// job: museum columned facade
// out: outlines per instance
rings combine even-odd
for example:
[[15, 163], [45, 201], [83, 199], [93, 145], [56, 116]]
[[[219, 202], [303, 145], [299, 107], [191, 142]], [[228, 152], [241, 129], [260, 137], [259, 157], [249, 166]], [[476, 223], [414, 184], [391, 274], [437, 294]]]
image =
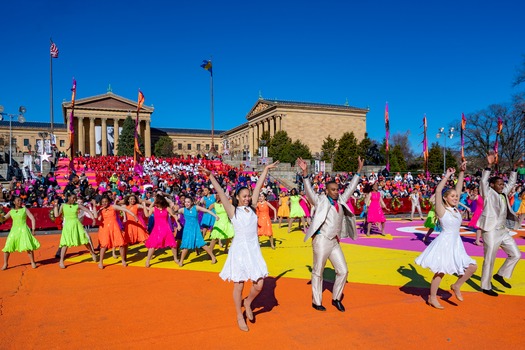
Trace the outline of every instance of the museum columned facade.
[[[263, 145], [260, 141], [264, 132], [268, 132], [272, 136], [283, 129], [293, 141], [299, 140], [308, 146], [313, 154], [320, 153], [325, 138], [329, 136], [338, 140], [345, 132], [353, 132], [358, 140], [364, 139], [366, 132], [366, 118], [368, 109], [349, 106], [275, 100], [259, 98], [245, 117], [245, 122], [227, 131], [214, 130], [214, 142], [218, 153], [230, 158], [240, 159], [258, 154]], [[74, 150], [85, 155], [111, 155], [117, 153], [120, 134], [124, 120], [130, 115], [134, 121], [137, 115], [137, 102], [109, 92], [105, 94], [76, 100], [74, 108]], [[69, 153], [69, 127], [71, 111], [71, 102], [62, 103], [63, 123], [54, 123], [53, 130], [54, 139], [51, 135], [51, 124], [42, 122], [12, 122], [12, 150], [15, 155], [42, 153], [42, 147], [49, 153], [53, 143], [60, 152]], [[163, 136], [172, 138], [174, 153], [181, 155], [207, 154], [212, 146], [212, 130], [173, 128], [154, 128], [151, 124], [155, 124], [154, 108], [143, 105], [139, 113], [139, 126], [138, 131], [144, 143], [145, 157], [151, 156], [156, 141]], [[0, 121], [0, 152], [9, 153], [9, 121]]]

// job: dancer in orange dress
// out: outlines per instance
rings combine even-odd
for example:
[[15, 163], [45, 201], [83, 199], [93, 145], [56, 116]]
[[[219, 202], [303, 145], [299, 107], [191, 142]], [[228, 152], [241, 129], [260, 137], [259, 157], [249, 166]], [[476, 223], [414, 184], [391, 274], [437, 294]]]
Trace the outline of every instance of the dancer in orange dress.
[[278, 212], [279, 228], [281, 228], [282, 224], [282, 220], [283, 218], [287, 219], [290, 215], [289, 198], [287, 195], [287, 190], [283, 190], [280, 194], [279, 200], [278, 204], [279, 204]]
[[275, 249], [274, 241], [273, 237], [272, 222], [270, 216], [269, 210], [272, 209], [274, 214], [275, 219], [277, 217], [277, 213], [275, 208], [267, 201], [267, 195], [261, 192], [259, 195], [258, 202], [256, 209], [256, 213], [258, 218], [258, 237], [264, 236], [269, 237], [270, 244], [272, 249]]
[[126, 208], [134, 214], [140, 220], [136, 221], [133, 216], [126, 215], [126, 221], [124, 225], [124, 229], [126, 238], [129, 244], [132, 245], [143, 242], [148, 238], [148, 234], [145, 228], [145, 223], [141, 215], [139, 215], [139, 209], [144, 209], [144, 205], [140, 203], [135, 194], [131, 194], [124, 199], [124, 203]]
[[112, 205], [108, 196], [104, 195], [101, 200], [101, 208], [95, 213], [94, 217], [97, 217], [100, 221], [98, 235], [100, 246], [99, 268], [104, 269], [103, 261], [106, 250], [115, 247], [119, 247], [123, 267], [127, 266], [126, 258], [127, 252], [127, 245], [128, 243], [123, 233], [120, 228], [116, 215], [116, 211], [122, 211], [134, 217], [135, 221], [139, 220], [135, 214], [126, 208], [116, 205]]

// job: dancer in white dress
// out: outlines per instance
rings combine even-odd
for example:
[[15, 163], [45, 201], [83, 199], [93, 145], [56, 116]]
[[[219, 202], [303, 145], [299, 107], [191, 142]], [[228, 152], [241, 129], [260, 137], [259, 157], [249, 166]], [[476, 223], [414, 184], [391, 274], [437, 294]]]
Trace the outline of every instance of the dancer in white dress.
[[437, 309], [445, 309], [437, 300], [437, 293], [441, 280], [445, 274], [456, 274], [459, 276], [457, 281], [449, 287], [459, 301], [463, 301], [460, 289], [463, 283], [470, 278], [477, 268], [476, 262], [466, 253], [464, 246], [459, 233], [462, 220], [461, 214], [457, 208], [463, 185], [464, 172], [466, 168], [466, 162], [463, 162], [455, 189], [448, 189], [442, 192], [451, 175], [455, 173], [455, 169], [451, 168], [447, 170], [446, 174], [437, 187], [435, 191], [435, 211], [441, 225], [442, 229], [440, 233], [415, 261], [419, 265], [425, 268], [428, 268], [435, 273], [432, 280], [430, 290], [430, 295], [427, 303]]
[[244, 300], [244, 306], [247, 320], [254, 321], [251, 303], [262, 290], [264, 279], [268, 274], [268, 270], [260, 249], [257, 231], [257, 218], [252, 203], [257, 203], [260, 191], [269, 171], [277, 166], [279, 161], [266, 166], [258, 180], [252, 194], [246, 186], [237, 189], [231, 203], [213, 174], [208, 170], [201, 167], [198, 169], [208, 175], [211, 182], [216, 190], [233, 225], [235, 234], [224, 266], [219, 276], [224, 280], [234, 281], [233, 297], [236, 310], [238, 327], [243, 331], [249, 330], [242, 312], [242, 294], [245, 281], [252, 280], [252, 286], [249, 294]]

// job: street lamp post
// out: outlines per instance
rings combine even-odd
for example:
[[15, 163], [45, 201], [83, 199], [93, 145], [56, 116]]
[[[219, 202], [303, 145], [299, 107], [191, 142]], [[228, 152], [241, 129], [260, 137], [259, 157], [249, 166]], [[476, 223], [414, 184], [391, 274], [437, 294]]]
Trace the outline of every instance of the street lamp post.
[[20, 123], [24, 123], [25, 121], [24, 113], [26, 112], [26, 108], [24, 106], [20, 106], [19, 109], [19, 113], [17, 114], [13, 114], [5, 113], [4, 111], [4, 107], [0, 105], [0, 122], [5, 117], [9, 117], [9, 123], [10, 135], [9, 144], [10, 160], [9, 165], [12, 166], [12, 145], [13, 141], [12, 134], [12, 121], [14, 117], [18, 117], [18, 122]]
[[438, 131], [437, 135], [435, 136], [439, 139], [441, 136], [445, 136], [443, 138], [444, 141], [443, 156], [444, 163], [443, 168], [443, 174], [447, 173], [446, 172], [446, 140], [447, 138], [452, 139], [454, 136], [454, 127], [450, 127], [448, 131], [448, 135], [445, 131], [445, 128], [441, 127]]

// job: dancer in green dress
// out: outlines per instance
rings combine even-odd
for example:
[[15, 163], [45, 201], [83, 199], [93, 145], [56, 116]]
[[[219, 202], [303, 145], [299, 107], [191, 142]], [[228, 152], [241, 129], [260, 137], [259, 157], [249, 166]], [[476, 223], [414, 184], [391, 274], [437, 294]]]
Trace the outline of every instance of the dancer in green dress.
[[62, 233], [59, 246], [60, 248], [60, 257], [59, 266], [63, 269], [65, 268], [64, 261], [65, 255], [68, 247], [74, 247], [84, 245], [88, 249], [91, 254], [93, 261], [97, 262], [97, 258], [92, 246], [90, 245], [90, 241], [88, 235], [78, 217], [79, 210], [83, 211], [90, 218], [93, 216], [90, 210], [84, 206], [77, 203], [77, 196], [73, 193], [69, 193], [67, 197], [67, 202], [58, 207], [57, 203], [54, 204], [54, 210], [55, 218], [63, 214], [64, 216]]
[[221, 201], [220, 197], [216, 197], [216, 202], [211, 205], [209, 209], [211, 210], [214, 209], [216, 214], [221, 220], [216, 221], [211, 232], [210, 237], [211, 239], [210, 244], [210, 248], [212, 252], [217, 241], [226, 240], [223, 244], [224, 249], [224, 253], [227, 253], [229, 244], [234, 235], [234, 231], [233, 226], [224, 207]]
[[300, 219], [299, 226], [300, 231], [305, 225], [305, 213], [299, 202], [302, 198], [304, 201], [308, 201], [304, 197], [300, 196], [296, 188], [292, 188], [289, 199], [290, 205], [290, 214], [288, 220], [288, 233], [290, 233], [292, 224], [295, 219]]
[[[5, 216], [6, 220], [10, 218], [12, 219], [12, 226], [3, 249], [4, 255], [4, 264], [1, 270], [6, 270], [8, 267], [8, 262], [10, 253], [27, 251], [28, 253], [32, 268], [37, 268], [34, 258], [33, 251], [39, 248], [40, 244], [34, 236], [35, 226], [35, 219], [29, 210], [22, 206], [22, 201], [20, 197], [15, 197], [13, 201], [14, 206]], [[26, 222], [26, 218], [29, 218], [32, 224], [32, 229], [30, 230]]]

